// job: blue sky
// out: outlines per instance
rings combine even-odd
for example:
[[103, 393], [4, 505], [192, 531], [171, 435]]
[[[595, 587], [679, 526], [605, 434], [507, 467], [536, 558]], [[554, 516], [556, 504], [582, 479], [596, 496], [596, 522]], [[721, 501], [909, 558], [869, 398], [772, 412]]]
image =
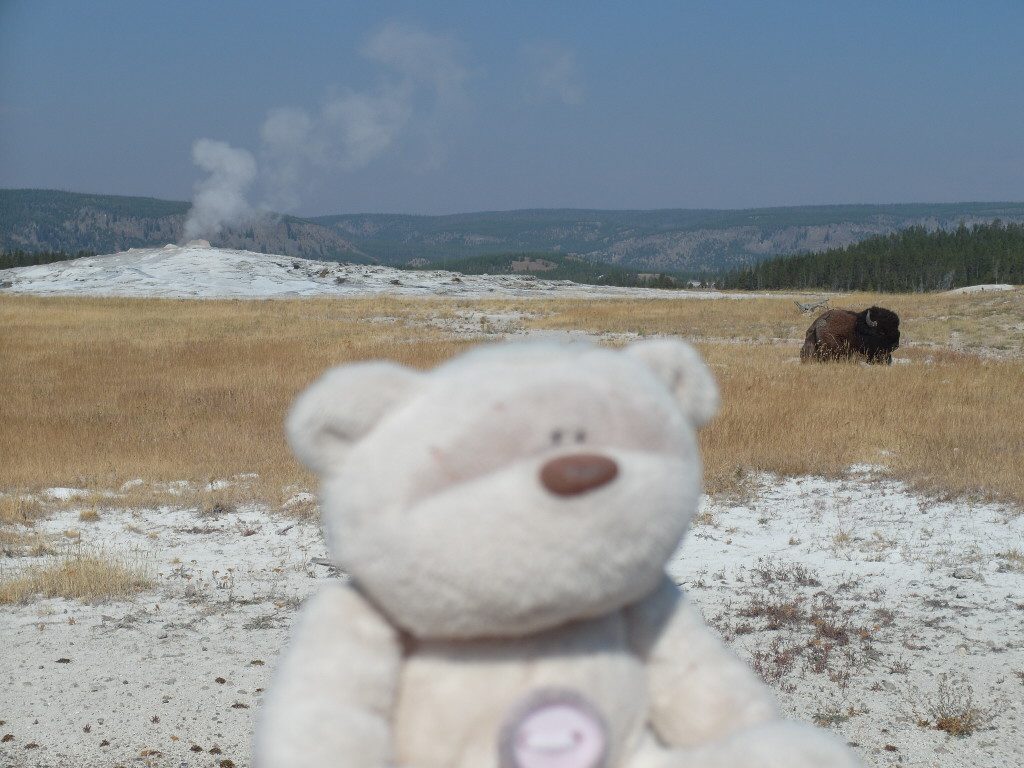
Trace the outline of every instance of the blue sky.
[[437, 213], [531, 207], [647, 208], [764, 206], [856, 202], [1024, 200], [1024, 1], [820, 2], [534, 2], [500, 3], [198, 2], [0, 0], [0, 185], [190, 199], [196, 187], [236, 195], [223, 204], [273, 208], [308, 215], [341, 212]]

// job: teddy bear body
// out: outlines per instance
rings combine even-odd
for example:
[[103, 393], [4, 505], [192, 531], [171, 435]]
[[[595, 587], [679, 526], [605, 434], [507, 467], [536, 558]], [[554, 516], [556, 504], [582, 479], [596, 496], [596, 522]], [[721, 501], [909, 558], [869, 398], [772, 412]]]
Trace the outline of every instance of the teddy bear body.
[[780, 721], [770, 692], [713, 634], [664, 571], [699, 503], [701, 467], [695, 432], [718, 408], [712, 375], [694, 351], [682, 342], [662, 339], [614, 351], [583, 345], [501, 345], [472, 352], [425, 374], [383, 362], [348, 366], [332, 371], [300, 398], [289, 419], [289, 436], [298, 456], [322, 476], [321, 500], [329, 549], [352, 583], [330, 585], [306, 605], [277, 673], [257, 728], [255, 756], [258, 766], [361, 766], [365, 768], [749, 768], [846, 768], [857, 764], [844, 747], [813, 728]]
[[[614, 766], [635, 742], [645, 725], [646, 706], [635, 706], [647, 698], [645, 666], [629, 647], [627, 623], [621, 612], [603, 617], [579, 622], [515, 640], [429, 641], [414, 649], [405, 659], [396, 708], [396, 749], [399, 764], [436, 768], [467, 768], [493, 765], [500, 734], [510, 713], [533, 693], [545, 690], [574, 690], [604, 713], [608, 729], [608, 753]], [[438, 734], [451, 735], [438, 740]]]

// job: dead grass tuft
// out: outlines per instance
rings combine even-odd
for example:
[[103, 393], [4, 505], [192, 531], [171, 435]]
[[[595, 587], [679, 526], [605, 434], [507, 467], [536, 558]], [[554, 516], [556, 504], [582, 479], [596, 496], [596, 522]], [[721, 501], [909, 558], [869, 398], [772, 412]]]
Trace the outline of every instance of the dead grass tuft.
[[45, 510], [43, 506], [38, 500], [18, 491], [15, 491], [8, 495], [0, 496], [0, 524], [7, 525], [17, 524], [22, 525], [31, 525], [35, 520], [45, 516]]
[[746, 618], [756, 618], [764, 620], [764, 629], [773, 630], [792, 625], [798, 625], [804, 622], [806, 618], [802, 598], [783, 598], [776, 596], [766, 596], [758, 594], [753, 596], [747, 604], [739, 610], [739, 615]]
[[919, 726], [934, 728], [955, 737], [966, 737], [989, 725], [994, 718], [994, 711], [980, 706], [975, 700], [973, 688], [966, 678], [954, 678], [947, 674], [942, 674], [939, 678], [935, 695], [924, 698], [923, 705], [926, 715], [916, 717]]
[[767, 586], [778, 582], [791, 583], [797, 586], [820, 586], [821, 582], [813, 571], [804, 565], [797, 563], [784, 563], [770, 557], [768, 558], [759, 558], [757, 564], [751, 568], [752, 575], [759, 581], [762, 586]]
[[24, 529], [0, 527], [0, 557], [37, 557], [52, 553], [53, 550], [47, 538], [31, 529]]
[[25, 603], [36, 597], [57, 597], [90, 602], [129, 598], [151, 586], [151, 579], [147, 568], [127, 557], [77, 550], [58, 556], [54, 562], [30, 566], [12, 577], [0, 580], [0, 604], [14, 604]]
[[866, 710], [858, 709], [853, 706], [847, 706], [845, 709], [835, 705], [830, 705], [824, 709], [813, 714], [812, 719], [816, 726], [825, 728], [835, 726], [844, 723], [857, 716], [866, 712]]
[[853, 679], [873, 673], [881, 657], [875, 643], [886, 629], [884, 624], [864, 625], [857, 622], [868, 609], [864, 601], [851, 608], [849, 603], [841, 604], [833, 594], [844, 589], [841, 583], [823, 588], [817, 574], [801, 569], [793, 569], [773, 560], [761, 560], [751, 570], [750, 589], [739, 606], [728, 605], [725, 611], [713, 617], [710, 622], [727, 640], [734, 636], [747, 635], [746, 645], [750, 650], [750, 663], [758, 674], [768, 683], [788, 692], [794, 688], [787, 678], [795, 673], [821, 675], [844, 691]]
[[1013, 548], [999, 553], [995, 556], [1001, 561], [999, 565], [999, 570], [1020, 573], [1024, 573], [1024, 551], [1018, 548]]
[[788, 643], [781, 638], [775, 637], [766, 649], [756, 649], [753, 653], [751, 659], [751, 665], [754, 670], [766, 683], [780, 687], [784, 691], [793, 689], [792, 684], [783, 682], [797, 667], [797, 663], [803, 652], [803, 648], [800, 644]]

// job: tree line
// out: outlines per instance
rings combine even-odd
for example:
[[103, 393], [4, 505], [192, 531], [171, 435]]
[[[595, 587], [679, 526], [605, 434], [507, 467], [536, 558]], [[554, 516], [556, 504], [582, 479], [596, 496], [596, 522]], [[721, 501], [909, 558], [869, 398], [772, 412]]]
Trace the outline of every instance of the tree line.
[[13, 251], [0, 251], [0, 269], [39, 265], [97, 255], [93, 251], [80, 250], [74, 254], [62, 251], [53, 251], [31, 252], [20, 250]]
[[[538, 252], [506, 252], [481, 255], [458, 259], [418, 260], [406, 265], [407, 269], [440, 269], [460, 272], [464, 274], [511, 274], [528, 275], [547, 280], [569, 280], [575, 283], [628, 287], [682, 288], [687, 284], [685, 275], [662, 272], [643, 272], [633, 269], [596, 261], [581, 256], [542, 251]], [[535, 262], [537, 267], [515, 270], [512, 262]]]
[[970, 285], [992, 283], [1024, 284], [1024, 224], [1003, 223], [997, 219], [991, 223], [968, 227], [962, 224], [957, 229], [929, 231], [922, 227], [913, 227], [891, 234], [872, 237], [850, 246], [814, 253], [778, 257], [728, 272], [716, 282], [723, 288], [759, 290], [764, 289], [799, 288], [851, 291], [915, 292], [943, 290]]

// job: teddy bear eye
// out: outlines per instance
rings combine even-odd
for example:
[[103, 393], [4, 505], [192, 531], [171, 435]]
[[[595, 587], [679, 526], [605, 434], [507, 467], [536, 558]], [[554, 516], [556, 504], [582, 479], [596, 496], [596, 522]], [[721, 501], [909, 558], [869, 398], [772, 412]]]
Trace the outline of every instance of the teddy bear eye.
[[552, 443], [556, 445], [560, 444], [563, 438], [563, 432], [560, 430], [555, 430], [551, 432], [550, 438]]
[[586, 432], [583, 430], [578, 430], [575, 435], [575, 439], [577, 443], [583, 443], [586, 439]]

